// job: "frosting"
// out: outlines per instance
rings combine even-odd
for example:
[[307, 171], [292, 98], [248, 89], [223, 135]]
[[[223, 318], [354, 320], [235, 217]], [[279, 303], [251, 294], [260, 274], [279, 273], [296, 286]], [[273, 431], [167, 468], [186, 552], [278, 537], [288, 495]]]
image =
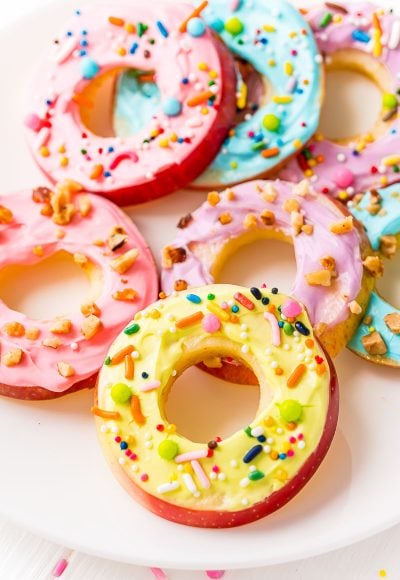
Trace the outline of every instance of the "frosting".
[[202, 14], [206, 22], [219, 33], [222, 40], [234, 55], [250, 63], [272, 88], [273, 96], [268, 103], [246, 102], [246, 84], [239, 83], [237, 107], [247, 112], [245, 119], [234, 128], [217, 156], [207, 169], [195, 182], [195, 186], [206, 187], [241, 182], [269, 172], [304, 146], [316, 130], [319, 120], [321, 94], [320, 83], [320, 67], [318, 51], [309, 27], [301, 14], [287, 1], [245, 0], [238, 2], [227, 2], [223, 0], [210, 0]]
[[[328, 59], [337, 51], [356, 50], [360, 55], [365, 54], [370, 55], [369, 72], [373, 77], [379, 75], [379, 65], [383, 65], [389, 78], [390, 92], [383, 95], [383, 110], [382, 123], [388, 125], [382, 135], [375, 138], [370, 134], [362, 135], [349, 144], [342, 144], [329, 141], [319, 134], [300, 155], [298, 159], [294, 159], [280, 173], [281, 178], [296, 182], [304, 175], [311, 178], [319, 191], [336, 195], [341, 199], [346, 199], [356, 193], [365, 191], [372, 187], [383, 186], [398, 180], [399, 151], [400, 143], [397, 115], [399, 81], [400, 21], [398, 16], [373, 4], [364, 2], [350, 2], [343, 6], [330, 5], [316, 8], [309, 11], [307, 18], [311, 25], [320, 51]], [[375, 57], [377, 66], [372, 64]], [[353, 60], [357, 61], [357, 53]]]
[[[71, 254], [91, 280], [97, 294], [94, 301], [82, 306], [82, 311], [70, 312], [54, 320], [37, 320], [11, 309], [0, 299], [0, 350], [1, 354], [0, 384], [14, 386], [39, 386], [54, 392], [64, 392], [78, 382], [89, 377], [97, 371], [112, 340], [136, 311], [140, 310], [157, 297], [157, 274], [150, 250], [131, 220], [111, 202], [90, 194], [72, 193], [67, 186], [59, 186], [53, 194], [45, 187], [4, 196], [0, 199], [0, 269], [13, 265], [32, 265], [61, 251]], [[73, 184], [74, 191], [82, 189], [78, 184]], [[113, 232], [113, 228], [123, 228]]]
[[[238, 525], [235, 512], [248, 511], [252, 520], [267, 514], [269, 509], [258, 515], [254, 507], [278, 493], [284, 489], [295, 490], [294, 480], [310, 460], [314, 462], [321, 452], [321, 439], [329, 430], [329, 442], [324, 441], [324, 455], [333, 435], [337, 416], [332, 404], [335, 395], [335, 380], [323, 351], [313, 336], [309, 320], [302, 306], [285, 295], [265, 289], [250, 289], [229, 285], [213, 285], [174, 294], [154, 304], [135, 316], [134, 320], [115, 341], [99, 374], [97, 407], [92, 410], [99, 418], [97, 423], [100, 439], [105, 448], [136, 489], [162, 501], [158, 508], [152, 503], [152, 509], [166, 517], [165, 502], [191, 511], [190, 524], [205, 525], [201, 513], [216, 512], [222, 517], [216, 525]], [[223, 440], [218, 437], [208, 443], [195, 443], [179, 434], [176, 426], [169, 424], [164, 412], [164, 403], [175, 376], [204, 354], [204, 349], [229, 352], [248, 363], [255, 371], [260, 381], [260, 405], [255, 418], [250, 425]], [[286, 307], [293, 312], [293, 306], [297, 306], [296, 329], [290, 336], [280, 328], [281, 314]], [[134, 377], [127, 381], [123, 365], [117, 362], [128, 348], [135, 357]], [[291, 498], [287, 498], [276, 505], [275, 509]], [[273, 396], [266, 398], [262, 396], [271, 391]]]
[[[234, 73], [228, 52], [208, 28], [197, 38], [187, 31], [186, 22], [194, 10], [189, 4], [144, 3], [121, 2], [78, 9], [46, 53], [34, 76], [26, 121], [28, 141], [35, 159], [50, 179], [60, 180], [68, 176], [82, 183], [87, 190], [106, 195], [121, 203], [135, 202], [162, 195], [185, 185], [207, 165], [219, 148], [234, 115], [235, 107], [233, 92]], [[100, 83], [109, 70], [121, 71], [125, 69], [142, 72], [141, 81], [154, 79], [160, 93], [161, 104], [152, 115], [150, 121], [133, 135], [125, 137], [99, 137], [84, 127], [79, 109], [92, 106], [85, 96], [85, 91], [92, 81]]]
[[[162, 285], [166, 293], [179, 288], [179, 281], [185, 281], [189, 287], [214, 283], [213, 268], [219, 256], [232, 241], [242, 239], [243, 244], [261, 237], [270, 237], [271, 232], [278, 232], [294, 244], [297, 272], [291, 293], [306, 305], [312, 324], [324, 323], [332, 327], [347, 319], [350, 314], [349, 306], [357, 297], [362, 286], [363, 274], [359, 235], [355, 227], [342, 236], [331, 232], [332, 225], [343, 220], [347, 213], [328, 198], [314, 191], [304, 181], [298, 186], [285, 182], [252, 181], [221, 193], [210, 193], [206, 202], [180, 222], [175, 239], [169, 248], [182, 249], [183, 258], [176, 259], [172, 254], [172, 262], [164, 261], [162, 275]], [[327, 285], [311, 285], [307, 278], [311, 274], [322, 271], [330, 265], [322, 261], [327, 257], [333, 258], [332, 264], [337, 276], [323, 282]], [[300, 219], [299, 225], [294, 224]]]
[[[349, 343], [349, 348], [359, 354], [376, 362], [393, 366], [400, 366], [400, 311], [381, 297], [377, 292], [373, 292], [364, 317], [364, 323], [360, 325], [357, 331]], [[396, 250], [397, 244], [396, 239], [391, 237], [400, 235], [400, 186], [395, 184], [386, 188], [377, 190], [380, 198], [376, 198], [376, 193], [372, 194], [368, 192], [355, 204], [351, 204], [350, 208], [355, 217], [363, 223], [373, 249], [380, 252], [385, 257], [391, 257]], [[381, 354], [375, 355], [366, 349], [371, 349], [368, 343], [364, 346], [363, 339], [372, 335], [383, 340], [383, 346]], [[386, 240], [393, 249], [389, 255], [382, 244], [385, 240], [385, 236], [389, 236]], [[390, 323], [390, 318], [393, 314], [398, 316], [397, 324]], [[378, 205], [376, 213], [373, 208], [374, 202], [374, 196]]]

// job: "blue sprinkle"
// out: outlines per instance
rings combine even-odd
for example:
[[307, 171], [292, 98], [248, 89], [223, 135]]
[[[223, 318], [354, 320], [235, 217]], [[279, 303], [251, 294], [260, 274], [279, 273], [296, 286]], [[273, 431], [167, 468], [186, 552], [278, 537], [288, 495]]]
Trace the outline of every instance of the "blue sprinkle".
[[157, 21], [156, 23], [159, 30], [162, 36], [166, 38], [167, 37], [169, 36], [169, 32], [168, 31], [165, 27], [161, 21]]
[[296, 321], [295, 323], [295, 327], [297, 331], [301, 333], [302, 335], [307, 336], [310, 334], [310, 330], [301, 322], [300, 321]]
[[162, 101], [161, 105], [162, 111], [169, 117], [174, 117], [180, 115], [180, 114], [182, 110], [182, 105], [180, 101], [176, 98], [174, 97], [167, 97]]
[[70, 31], [68, 31], [67, 34], [68, 37], [70, 37], [74, 34]]
[[268, 44], [268, 39], [266, 38], [262, 38], [261, 37], [260, 42], [264, 45]]
[[284, 453], [280, 453], [279, 455], [279, 459], [283, 460], [286, 459], [287, 455]]
[[123, 440], [120, 444], [121, 451], [122, 450], [126, 450], [128, 447], [128, 443], [124, 441]]
[[82, 57], [87, 55], [87, 51], [83, 49], [79, 51], [79, 56], [81, 56]]
[[139, 43], [134, 42], [130, 48], [129, 52], [131, 53], [129, 54], [135, 54], [136, 51], [139, 45], [137, 44]]
[[222, 19], [216, 17], [213, 20], [209, 21], [209, 24], [211, 28], [217, 32], [222, 32], [224, 29], [224, 23]]
[[179, 137], [177, 141], [177, 142], [181, 144], [182, 143], [184, 142], [184, 139], [180, 137]]
[[107, 177], [111, 177], [111, 172], [109, 171], [105, 171], [104, 173], [104, 177], [109, 178]]
[[358, 41], [364, 43], [368, 43], [371, 39], [370, 35], [364, 31], [359, 29], [357, 29], [352, 32], [352, 36], [353, 40]]
[[47, 106], [51, 106], [52, 102], [51, 100], [46, 100], [46, 104]]
[[188, 34], [192, 36], [193, 37], [199, 37], [203, 36], [206, 30], [206, 27], [204, 22], [201, 18], [197, 17], [192, 17], [187, 23], [186, 29], [187, 29]]
[[284, 145], [284, 141], [283, 140], [279, 138], [277, 141], [277, 145], [280, 147], [282, 147]]
[[264, 138], [263, 134], [261, 133], [257, 134], [253, 137], [253, 139], [255, 142], [259, 142], [263, 140]]
[[88, 33], [89, 32], [85, 29], [84, 28], [81, 32], [81, 35], [86, 36]]
[[235, 313], [237, 313], [239, 311], [239, 307], [237, 305], [233, 305], [231, 308], [231, 311]]
[[282, 327], [283, 329], [284, 323], [283, 321], [279, 321], [278, 324], [278, 325], [281, 329]]
[[263, 297], [262, 300], [261, 299], [263, 305], [268, 305], [270, 301], [268, 297]]
[[99, 64], [95, 61], [87, 57], [81, 60], [81, 73], [83, 78], [87, 80], [89, 80], [93, 78], [97, 75], [100, 70], [100, 68]]
[[75, 14], [76, 16], [80, 16], [81, 14], [81, 10], [77, 9], [76, 11], [75, 9]]
[[256, 445], [253, 447], [244, 455], [243, 460], [244, 463], [250, 463], [258, 454], [262, 452], [264, 446], [260, 445]]
[[110, 148], [109, 146], [107, 150], [108, 152], [109, 153], [115, 152], [114, 151], [114, 147], [110, 146]]
[[186, 297], [187, 300], [195, 304], [199, 304], [202, 302], [201, 297], [195, 294], [187, 294]]
[[182, 78], [181, 82], [183, 83], [181, 84], [187, 85], [189, 83], [189, 79], [187, 77], [183, 77], [185, 78]]
[[255, 287], [251, 287], [250, 290], [251, 294], [258, 300], [261, 300], [262, 296], [262, 294], [259, 288]]
[[147, 372], [143, 371], [141, 376], [143, 377], [141, 378], [147, 379], [149, 376]]
[[263, 435], [261, 435], [257, 437], [257, 439], [260, 443], [264, 443], [266, 441], [266, 437]]
[[80, 45], [84, 47], [88, 46], [88, 41], [85, 39], [84, 39], [80, 41]]

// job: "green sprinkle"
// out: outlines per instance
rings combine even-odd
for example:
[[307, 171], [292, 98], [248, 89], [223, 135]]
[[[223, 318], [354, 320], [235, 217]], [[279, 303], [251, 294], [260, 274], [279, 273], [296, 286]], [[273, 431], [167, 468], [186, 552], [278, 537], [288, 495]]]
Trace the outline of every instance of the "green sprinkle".
[[296, 400], [289, 399], [284, 401], [279, 405], [278, 405], [281, 417], [285, 421], [289, 423], [295, 422], [299, 421], [302, 415], [303, 409], [302, 405]]
[[243, 32], [244, 27], [243, 23], [240, 19], [236, 17], [232, 17], [225, 22], [224, 26], [225, 30], [231, 34], [232, 36], [236, 36], [242, 32]]
[[135, 323], [132, 324], [126, 328], [125, 327], [124, 333], [127, 335], [131, 335], [137, 333], [140, 329], [140, 328], [139, 324]]
[[170, 460], [174, 459], [177, 454], [178, 454], [179, 450], [178, 444], [175, 442], [171, 440], [164, 440], [159, 444], [158, 449], [158, 453], [163, 459]]
[[80, 153], [81, 151], [81, 155], [82, 153], [83, 155], [87, 154], [87, 150], [85, 149], [81, 149]]
[[211, 301], [215, 299], [215, 295], [211, 293], [210, 293], [207, 295], [207, 299]]
[[251, 148], [255, 151], [263, 149], [267, 146], [266, 145], [263, 141], [259, 141], [259, 142], [253, 144]]
[[396, 95], [391, 93], [384, 93], [382, 97], [382, 106], [386, 109], [394, 109], [398, 107], [398, 99]]
[[132, 396], [132, 392], [130, 388], [126, 384], [122, 383], [118, 383], [113, 385], [111, 389], [111, 397], [115, 403], [120, 404], [124, 404], [129, 402]]
[[399, 173], [400, 169], [398, 165], [394, 165], [396, 166], [393, 166], [393, 169], [394, 173]]
[[278, 131], [278, 130], [280, 126], [280, 120], [276, 115], [272, 114], [269, 114], [265, 115], [262, 122], [265, 129], [269, 131], [274, 132]]
[[251, 427], [249, 426], [245, 428], [244, 431], [245, 432], [247, 436], [252, 437], [251, 432]]
[[332, 19], [332, 13], [328, 12], [323, 16], [323, 17], [321, 21], [320, 22], [320, 26], [321, 28], [325, 28], [331, 23]]
[[145, 32], [147, 31], [148, 27], [146, 24], [139, 22], [137, 26], [137, 33], [139, 37], [142, 37]]
[[209, 82], [208, 80], [208, 86], [213, 86], [215, 85], [215, 81], [214, 80], [210, 80]]
[[111, 362], [111, 358], [108, 356], [107, 356], [104, 362], [104, 364], [108, 366], [108, 364], [109, 366]]
[[248, 478], [252, 481], [257, 481], [263, 478], [264, 478], [265, 474], [262, 472], [258, 470], [251, 472], [248, 476]]
[[283, 326], [283, 329], [286, 335], [290, 336], [293, 334], [294, 330], [294, 329], [293, 325], [287, 322], [285, 322]]
[[311, 149], [306, 148], [303, 150], [303, 154], [307, 161], [313, 158], [313, 156], [310, 150]]

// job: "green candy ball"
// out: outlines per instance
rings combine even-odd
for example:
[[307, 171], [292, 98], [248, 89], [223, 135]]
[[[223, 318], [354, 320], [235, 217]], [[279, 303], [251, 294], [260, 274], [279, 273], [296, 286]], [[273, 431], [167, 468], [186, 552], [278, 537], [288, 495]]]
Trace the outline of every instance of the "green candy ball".
[[224, 26], [225, 30], [231, 34], [233, 36], [235, 36], [239, 34], [243, 31], [244, 27], [242, 22], [239, 18], [235, 17], [232, 17], [225, 22]]
[[174, 459], [177, 454], [178, 454], [179, 450], [178, 444], [176, 442], [167, 439], [161, 442], [158, 447], [158, 452], [159, 454], [163, 459], [170, 460]]
[[388, 93], [384, 93], [382, 99], [382, 103], [384, 108], [391, 109], [395, 109], [398, 105], [398, 100], [396, 95], [394, 94]]
[[287, 322], [285, 322], [283, 326], [284, 333], [289, 336], [293, 335], [294, 329], [293, 325]]
[[124, 404], [129, 402], [132, 396], [132, 391], [126, 384], [122, 383], [118, 383], [113, 385], [111, 389], [111, 397], [115, 403], [120, 404]]
[[280, 126], [280, 120], [276, 115], [272, 114], [268, 114], [264, 116], [263, 121], [263, 127], [269, 131], [274, 132], [278, 131], [278, 130]]
[[289, 399], [279, 405], [280, 414], [282, 419], [288, 423], [295, 422], [299, 421], [302, 415], [303, 409], [302, 405], [298, 401]]

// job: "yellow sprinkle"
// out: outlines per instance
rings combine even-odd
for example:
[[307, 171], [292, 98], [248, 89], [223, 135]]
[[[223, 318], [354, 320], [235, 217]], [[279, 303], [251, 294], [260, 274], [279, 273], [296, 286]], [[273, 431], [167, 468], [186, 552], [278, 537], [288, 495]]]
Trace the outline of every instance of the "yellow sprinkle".
[[167, 432], [171, 434], [175, 433], [176, 431], [176, 425], [174, 424], [169, 424], [166, 429]]
[[277, 29], [273, 26], [268, 24], [264, 24], [262, 27], [262, 29], [266, 32], [275, 32], [276, 30]]
[[172, 133], [170, 136], [170, 141], [173, 142], [177, 142], [178, 138], [177, 134], [176, 133]]
[[275, 474], [277, 479], [282, 482], [284, 482], [286, 481], [288, 477], [288, 473], [283, 469], [278, 469]]
[[381, 185], [385, 186], [386, 185], [388, 184], [388, 180], [387, 176], [381, 176], [380, 181]]
[[398, 165], [400, 162], [400, 155], [390, 155], [392, 156], [388, 156], [382, 159], [382, 162], [386, 167]]
[[274, 102], [280, 104], [288, 104], [292, 102], [293, 101], [293, 97], [288, 95], [287, 96], [283, 95], [285, 96], [274, 96], [273, 99]]
[[150, 311], [150, 317], [154, 319], [156, 319], [160, 318], [161, 314], [159, 310], [155, 309], [154, 309]]
[[316, 159], [309, 159], [308, 162], [309, 167], [314, 167], [318, 164], [317, 163]]
[[193, 473], [193, 470], [190, 463], [189, 462], [185, 462], [183, 466], [183, 472], [188, 473]]
[[387, 576], [386, 570], [382, 569], [379, 572], [379, 576], [382, 577], [382, 578]]
[[41, 148], [40, 146], [39, 152], [42, 157], [48, 157], [50, 156], [50, 152], [48, 148], [46, 146], [42, 146]]
[[293, 66], [291, 62], [290, 61], [286, 61], [284, 64], [284, 70], [287, 75], [290, 76], [293, 74]]
[[200, 112], [201, 112], [202, 115], [207, 115], [209, 113], [209, 109], [206, 107], [202, 107]]
[[239, 93], [237, 99], [237, 108], [241, 110], [245, 108], [247, 100], [247, 85], [243, 82], [242, 82]]
[[130, 33], [134, 33], [136, 29], [134, 25], [133, 24], [128, 22], [129, 23], [125, 23], [124, 27], [127, 32]]
[[150, 136], [153, 137], [157, 137], [159, 133], [158, 130], [154, 129], [150, 131]]
[[276, 66], [276, 61], [273, 59], [269, 59], [268, 61], [268, 65], [272, 67]]
[[319, 142], [324, 140], [324, 137], [322, 133], [316, 133], [314, 137], [315, 140]]
[[289, 37], [292, 38], [298, 37], [297, 36], [297, 32], [293, 31], [290, 33], [289, 32]]
[[209, 73], [210, 78], [213, 79], [217, 78], [218, 76], [218, 75], [217, 71], [213, 70], [210, 70]]
[[66, 149], [64, 145], [60, 145], [62, 146], [59, 146], [58, 151], [61, 155], [62, 154], [66, 152]]
[[125, 56], [126, 54], [126, 49], [124, 47], [120, 47], [117, 49], [117, 53], [121, 56]]
[[343, 19], [341, 14], [336, 14], [334, 15], [333, 16], [333, 22], [336, 23], [341, 23]]
[[365, 138], [365, 142], [366, 141], [369, 143], [371, 143], [375, 141], [375, 138], [373, 134], [369, 133], [367, 134], [366, 134], [364, 138]]
[[170, 481], [172, 482], [177, 480], [178, 479], [178, 475], [177, 472], [173, 472], [170, 477]]
[[314, 171], [313, 173], [312, 169], [307, 169], [304, 173], [305, 176], [308, 177], [312, 177], [314, 175]]
[[225, 322], [229, 320], [230, 318], [230, 314], [226, 311], [222, 309], [219, 305], [213, 302], [209, 302], [207, 305], [207, 309], [218, 317], [221, 321]]
[[264, 422], [267, 427], [273, 427], [271, 426], [275, 425], [275, 419], [273, 417], [269, 416], [268, 417], [264, 419]]
[[159, 146], [163, 148], [167, 148], [169, 146], [169, 142], [168, 138], [162, 138], [164, 139], [160, 139], [158, 143], [159, 143]]
[[300, 149], [302, 146], [302, 141], [300, 139], [296, 139], [293, 141], [293, 145], [295, 149]]
[[368, 327], [368, 331], [372, 333], [373, 331], [374, 333], [375, 329], [373, 326], [369, 326], [371, 327]]
[[283, 445], [283, 452], [285, 453], [291, 449], [291, 446], [289, 442], [284, 442]]
[[338, 198], [343, 201], [345, 201], [348, 197], [348, 195], [346, 191], [344, 190], [340, 190], [338, 193]]
[[198, 65], [198, 69], [202, 71], [207, 71], [208, 69], [208, 65], [206, 63], [202, 62], [201, 61]]
[[43, 247], [40, 245], [38, 245], [34, 247], [32, 251], [34, 255], [38, 256], [39, 257], [43, 256], [44, 252]]
[[364, 141], [360, 140], [357, 144], [356, 146], [356, 150], [359, 152], [362, 152], [366, 147], [366, 143]]
[[230, 161], [230, 166], [232, 169], [236, 169], [238, 167], [238, 163], [236, 161], [232, 161], [231, 163]]
[[68, 166], [69, 160], [69, 158], [64, 156], [61, 156], [59, 162], [61, 167], [65, 167]]

